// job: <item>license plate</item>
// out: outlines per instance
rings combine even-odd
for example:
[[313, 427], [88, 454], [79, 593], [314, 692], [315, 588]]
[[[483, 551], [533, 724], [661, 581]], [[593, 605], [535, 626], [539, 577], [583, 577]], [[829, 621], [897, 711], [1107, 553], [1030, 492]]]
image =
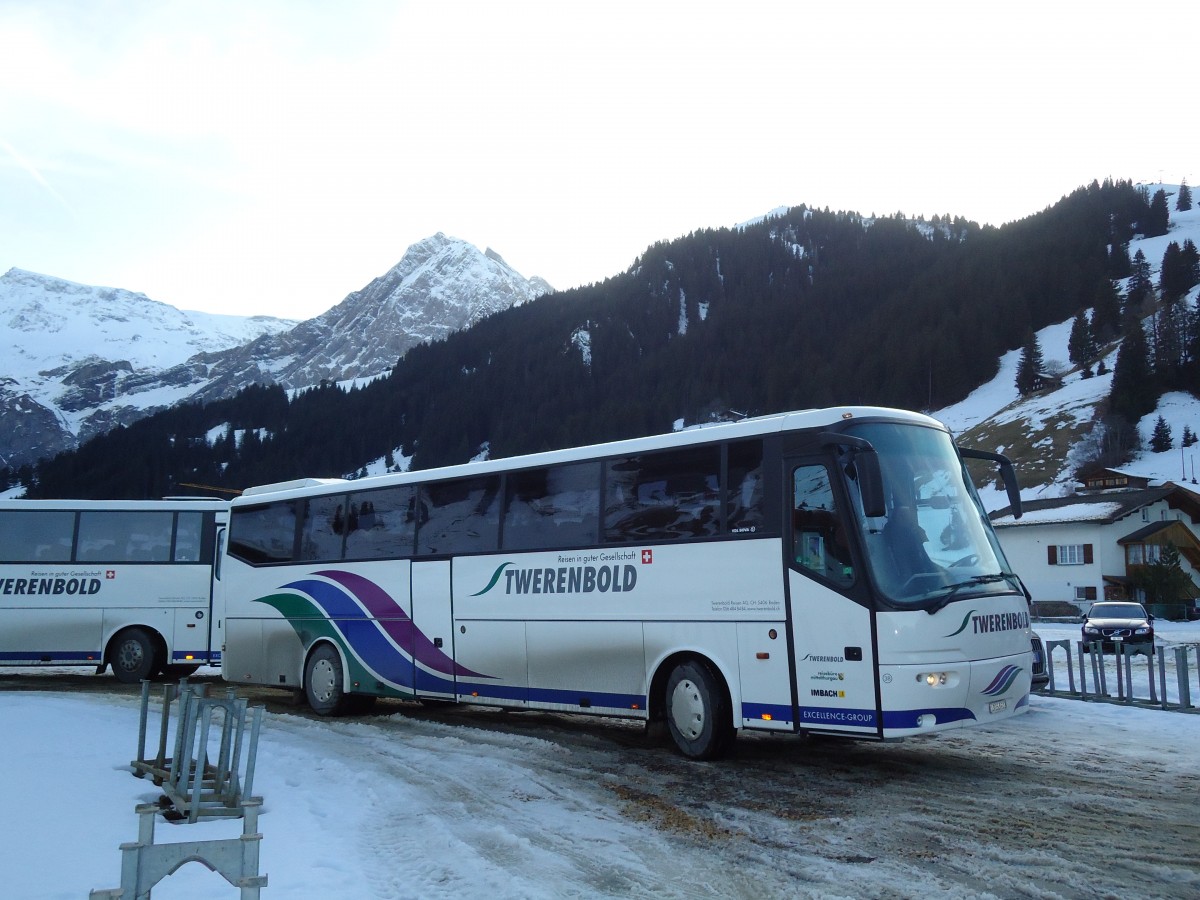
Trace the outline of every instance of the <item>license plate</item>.
[[1114, 642], [1121, 642], [1125, 639], [1121, 636], [1114, 636], [1113, 638]]
[[1001, 699], [989, 703], [989, 713], [994, 714], [1006, 710], [1007, 706], [1007, 700]]

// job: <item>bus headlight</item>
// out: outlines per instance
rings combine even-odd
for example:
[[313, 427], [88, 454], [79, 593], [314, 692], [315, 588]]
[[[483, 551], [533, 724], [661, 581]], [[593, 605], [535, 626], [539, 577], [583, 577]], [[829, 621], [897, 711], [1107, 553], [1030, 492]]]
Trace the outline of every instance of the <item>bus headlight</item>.
[[949, 674], [945, 672], [929, 672], [916, 675], [918, 683], [922, 683], [932, 687], [938, 687], [946, 685], [949, 680]]

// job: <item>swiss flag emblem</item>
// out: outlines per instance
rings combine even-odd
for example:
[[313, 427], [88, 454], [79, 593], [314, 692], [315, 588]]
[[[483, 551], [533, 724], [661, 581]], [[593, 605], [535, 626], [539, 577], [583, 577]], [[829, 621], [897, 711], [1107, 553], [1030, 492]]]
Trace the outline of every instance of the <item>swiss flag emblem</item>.
[[641, 564], [652, 564], [653, 560], [653, 551], [650, 549], [643, 549], [641, 552]]
[[110, 569], [106, 570], [105, 577], [109, 580], [115, 579], [116, 575], [116, 571]]

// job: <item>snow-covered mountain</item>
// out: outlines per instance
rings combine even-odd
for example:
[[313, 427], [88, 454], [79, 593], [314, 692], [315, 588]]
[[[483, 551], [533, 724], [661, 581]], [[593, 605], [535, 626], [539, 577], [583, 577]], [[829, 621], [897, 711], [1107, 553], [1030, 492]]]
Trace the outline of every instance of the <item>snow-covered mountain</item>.
[[[4, 357], [0, 369], [0, 465], [20, 465], [57, 452], [150, 408], [161, 407], [188, 396], [186, 384], [144, 393], [148, 380], [200, 353], [213, 353], [243, 344], [259, 336], [292, 328], [295, 322], [264, 316], [246, 317], [185, 311], [123, 289], [90, 286], [14, 268], [0, 278], [0, 347]], [[120, 411], [131, 406], [140, 412], [131, 416]], [[136, 401], [118, 399], [139, 395]]]
[[481, 252], [470, 244], [439, 234], [411, 246], [396, 266], [322, 315], [300, 323], [266, 317], [242, 317], [186, 312], [126, 290], [86, 286], [13, 268], [0, 279], [0, 438], [0, 465], [18, 466], [65, 450], [94, 435], [180, 402], [228, 396], [251, 383], [272, 382], [299, 389], [322, 381], [371, 377], [388, 371], [405, 351], [422, 342], [443, 338], [485, 316], [553, 290], [542, 279], [524, 279], [491, 250]]
[[[388, 372], [406, 351], [424, 342], [440, 340], [493, 313], [526, 302], [553, 290], [542, 278], [524, 278], [491, 249], [481, 252], [470, 244], [440, 233], [411, 246], [397, 265], [320, 316], [301, 323], [287, 331], [262, 336], [238, 348], [189, 360], [183, 367], [205, 364], [207, 381], [194, 395], [206, 400], [231, 394], [250, 383], [275, 382], [287, 388], [300, 388], [320, 383], [373, 377]], [[162, 376], [169, 381], [178, 373], [169, 370]]]

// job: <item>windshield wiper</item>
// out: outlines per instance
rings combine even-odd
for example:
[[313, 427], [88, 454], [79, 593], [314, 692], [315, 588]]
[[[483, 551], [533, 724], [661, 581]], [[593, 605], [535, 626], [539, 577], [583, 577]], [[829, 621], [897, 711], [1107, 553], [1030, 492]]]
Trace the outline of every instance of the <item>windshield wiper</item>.
[[945, 588], [946, 593], [939, 597], [926, 607], [926, 612], [932, 615], [944, 608], [959, 594], [969, 588], [1001, 581], [1006, 581], [1019, 591], [1023, 591], [1019, 578], [1013, 573], [1002, 573], [973, 576], [969, 579], [950, 585]]

